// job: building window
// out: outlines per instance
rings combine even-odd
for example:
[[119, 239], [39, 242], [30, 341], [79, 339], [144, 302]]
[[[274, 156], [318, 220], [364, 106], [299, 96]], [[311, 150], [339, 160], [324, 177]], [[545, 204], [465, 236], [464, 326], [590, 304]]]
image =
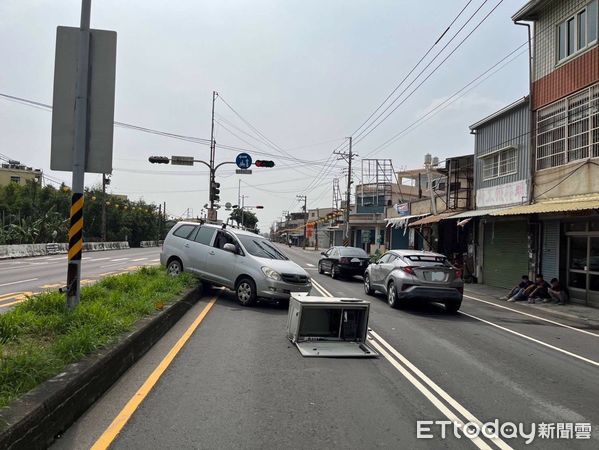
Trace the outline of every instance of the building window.
[[599, 24], [598, 0], [593, 0], [582, 10], [557, 26], [557, 50], [558, 62], [562, 61], [592, 45], [597, 44], [597, 32]]
[[496, 152], [488, 156], [484, 156], [482, 159], [483, 167], [483, 180], [487, 180], [516, 173], [516, 148], [510, 148]]
[[560, 166], [576, 160], [599, 157], [599, 83], [571, 96], [539, 110], [537, 114], [537, 156], [537, 170]]
[[11, 176], [10, 179], [10, 181], [15, 183], [20, 184], [20, 177], [18, 176]]

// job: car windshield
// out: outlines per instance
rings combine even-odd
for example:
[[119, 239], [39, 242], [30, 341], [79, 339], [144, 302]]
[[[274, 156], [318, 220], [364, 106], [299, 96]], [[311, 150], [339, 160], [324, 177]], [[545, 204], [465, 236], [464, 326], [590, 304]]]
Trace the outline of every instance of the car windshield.
[[404, 258], [413, 265], [423, 267], [441, 266], [446, 267], [451, 267], [451, 265], [445, 257], [439, 256], [413, 255], [404, 256]]
[[367, 253], [362, 249], [360, 248], [340, 248], [339, 252], [341, 257], [357, 257], [364, 258], [368, 257]]
[[271, 259], [280, 260], [287, 260], [288, 258], [279, 250], [267, 240], [256, 236], [256, 237], [244, 235], [239, 235], [237, 236], [248, 253], [254, 256]]

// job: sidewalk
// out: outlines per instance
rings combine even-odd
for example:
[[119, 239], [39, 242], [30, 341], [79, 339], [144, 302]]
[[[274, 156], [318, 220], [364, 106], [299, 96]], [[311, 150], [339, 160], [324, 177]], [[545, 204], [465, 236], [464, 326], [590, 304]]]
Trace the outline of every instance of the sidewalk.
[[599, 308], [595, 308], [577, 304], [570, 303], [563, 305], [544, 303], [528, 304], [526, 301], [508, 302], [499, 299], [506, 294], [507, 290], [489, 286], [482, 284], [464, 284], [464, 295], [473, 297], [493, 303], [502, 306], [508, 307], [519, 311], [537, 315], [558, 320], [571, 322], [577, 326], [586, 328], [599, 329]]

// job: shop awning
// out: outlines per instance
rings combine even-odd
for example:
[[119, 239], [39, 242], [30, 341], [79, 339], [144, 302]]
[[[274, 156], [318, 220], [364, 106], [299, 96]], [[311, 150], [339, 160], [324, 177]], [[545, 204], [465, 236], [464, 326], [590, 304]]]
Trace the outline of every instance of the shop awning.
[[442, 220], [444, 220], [449, 218], [453, 218], [456, 214], [455, 212], [447, 212], [435, 215], [430, 215], [414, 222], [408, 225], [411, 227], [430, 224], [437, 223]]
[[484, 209], [470, 210], [459, 213], [451, 217], [451, 219], [459, 219], [477, 217], [487, 215], [494, 215], [499, 212], [511, 209], [510, 207], [506, 208], [500, 208]]
[[594, 194], [589, 195], [549, 200], [529, 205], [523, 205], [510, 208], [496, 212], [492, 216], [500, 216], [517, 215], [534, 214], [555, 213], [599, 209], [599, 195]]
[[431, 214], [427, 213], [425, 214], [421, 214], [401, 216], [400, 217], [390, 218], [385, 219], [386, 223], [387, 221], [386, 227], [390, 227], [391, 226], [395, 228], [398, 228], [403, 226], [408, 222], [413, 219], [419, 218], [430, 215]]

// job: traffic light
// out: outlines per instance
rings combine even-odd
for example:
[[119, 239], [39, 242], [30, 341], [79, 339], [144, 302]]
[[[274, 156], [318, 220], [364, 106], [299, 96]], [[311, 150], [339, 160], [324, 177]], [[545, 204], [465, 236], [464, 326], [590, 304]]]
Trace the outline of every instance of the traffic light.
[[164, 164], [169, 164], [169, 158], [165, 156], [153, 156], [149, 157], [149, 163]]
[[219, 195], [220, 191], [220, 183], [214, 181], [211, 183], [210, 194], [210, 200], [214, 202], [218, 202], [220, 199]]
[[255, 162], [255, 166], [258, 167], [264, 167], [271, 168], [275, 166], [275, 164], [273, 161], [269, 160], [256, 160]]

